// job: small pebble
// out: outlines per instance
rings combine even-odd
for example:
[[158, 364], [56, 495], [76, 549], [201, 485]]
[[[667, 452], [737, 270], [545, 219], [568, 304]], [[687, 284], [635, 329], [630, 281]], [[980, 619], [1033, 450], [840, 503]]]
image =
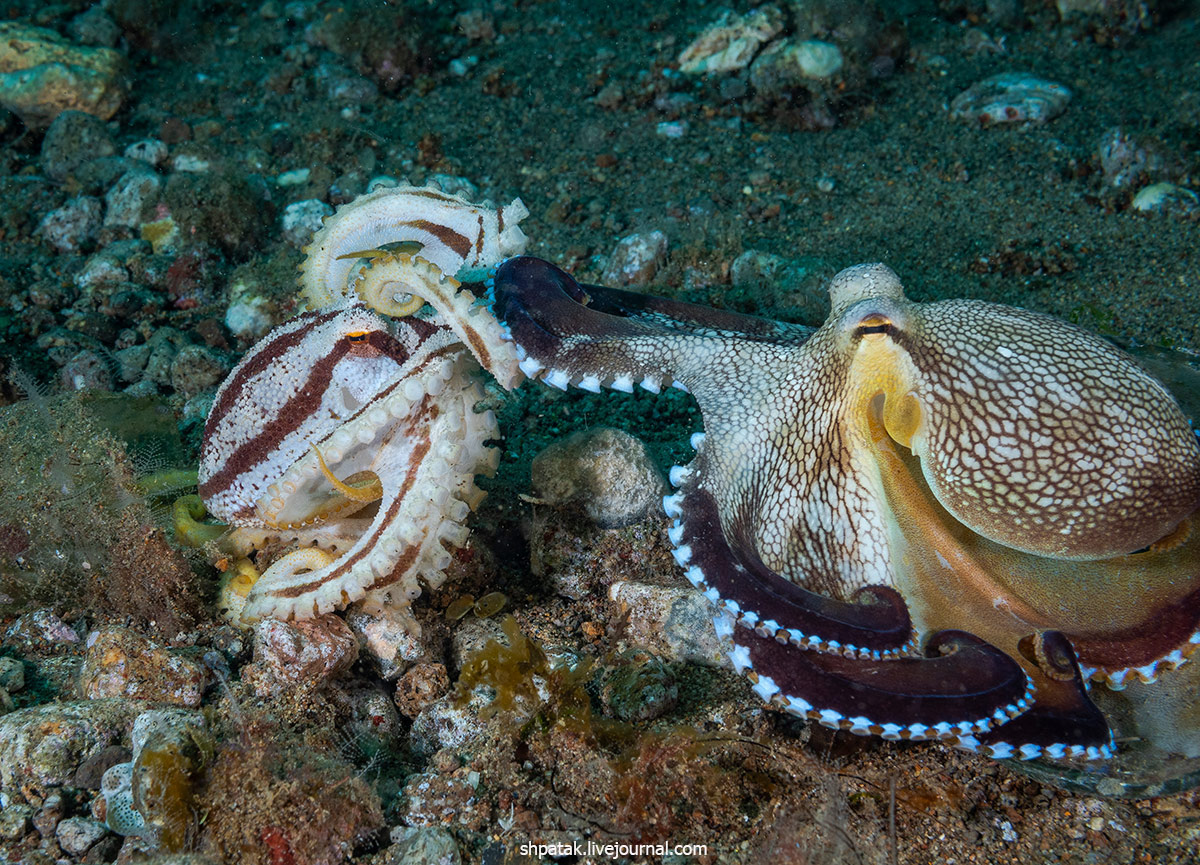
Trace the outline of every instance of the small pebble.
[[263, 620], [256, 625], [254, 633], [254, 662], [243, 669], [243, 680], [250, 681], [258, 696], [281, 695], [298, 687], [314, 688], [330, 682], [348, 670], [358, 658], [358, 642], [354, 633], [340, 617], [327, 614], [311, 619], [285, 622], [273, 619]]
[[63, 851], [73, 856], [82, 856], [101, 838], [108, 833], [107, 827], [97, 821], [87, 817], [72, 817], [61, 820], [58, 824], [55, 831], [56, 838]]
[[134, 228], [141, 224], [144, 216], [158, 199], [161, 186], [161, 181], [157, 174], [144, 167], [127, 172], [119, 178], [106, 194], [105, 226], [116, 226]]
[[281, 187], [298, 186], [303, 185], [308, 182], [311, 172], [309, 168], [300, 168], [286, 171], [277, 176], [276, 180], [276, 184]]
[[1053, 119], [1065, 110], [1072, 97], [1071, 90], [1060, 84], [1028, 73], [1012, 72], [992, 76], [971, 86], [952, 101], [950, 107], [952, 118], [986, 126], [998, 124], [1025, 123], [1041, 124]]
[[137, 141], [127, 146], [124, 151], [123, 155], [128, 158], [138, 160], [156, 167], [160, 165], [168, 158], [168, 147], [164, 142], [158, 139], [149, 138]]
[[393, 606], [386, 606], [380, 610], [368, 613], [359, 606], [352, 606], [345, 614], [346, 623], [356, 635], [360, 650], [372, 663], [385, 680], [397, 679], [414, 661], [440, 663], [444, 657], [443, 641], [444, 631], [428, 621], [420, 628], [414, 627], [414, 621], [408, 613]]
[[660, 229], [633, 234], [622, 238], [612, 252], [601, 278], [603, 284], [618, 287], [646, 285], [651, 281], [661, 266], [665, 262], [668, 243], [666, 235]]
[[686, 134], [688, 127], [687, 121], [683, 120], [676, 120], [672, 121], [663, 121], [656, 124], [656, 134], [669, 139], [680, 139]]
[[334, 210], [330, 205], [318, 199], [308, 199], [289, 204], [284, 210], [281, 220], [282, 231], [285, 239], [295, 247], [303, 247], [311, 241], [314, 233], [321, 228], [324, 219], [333, 214]]
[[68, 254], [77, 253], [96, 238], [102, 225], [103, 206], [99, 199], [91, 196], [77, 196], [70, 199], [62, 206], [46, 214], [39, 225], [38, 232], [59, 252]]
[[253, 343], [266, 334], [275, 324], [275, 306], [265, 297], [249, 292], [238, 295], [234, 286], [230, 294], [236, 298], [229, 303], [224, 319], [225, 325], [234, 336], [246, 343]]
[[173, 170], [179, 172], [202, 174], [210, 171], [211, 165], [207, 159], [195, 154], [184, 153], [175, 156], [171, 161]]
[[445, 665], [440, 663], [418, 663], [409, 668], [397, 682], [394, 700], [401, 713], [409, 718], [415, 718], [429, 705], [446, 694], [450, 688], [450, 681]]
[[1145, 187], [1134, 197], [1131, 205], [1134, 210], [1145, 213], [1159, 213], [1179, 215], [1188, 215], [1200, 211], [1200, 196], [1190, 189], [1171, 183], [1164, 182]]

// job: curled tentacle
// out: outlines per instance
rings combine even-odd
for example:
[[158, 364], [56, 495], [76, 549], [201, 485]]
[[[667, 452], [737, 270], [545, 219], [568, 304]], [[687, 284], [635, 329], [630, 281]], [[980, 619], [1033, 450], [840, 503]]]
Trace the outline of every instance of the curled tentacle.
[[809, 591], [766, 567], [747, 537], [728, 537], [711, 492], [689, 483], [675, 496], [667, 498], [669, 512], [678, 512], [679, 520], [669, 534], [675, 545], [675, 556], [686, 577], [712, 601], [740, 623], [763, 636], [790, 643], [801, 648], [878, 659], [911, 652], [913, 648], [911, 621], [903, 598], [891, 588], [880, 586], [860, 591], [854, 600], [842, 601]]

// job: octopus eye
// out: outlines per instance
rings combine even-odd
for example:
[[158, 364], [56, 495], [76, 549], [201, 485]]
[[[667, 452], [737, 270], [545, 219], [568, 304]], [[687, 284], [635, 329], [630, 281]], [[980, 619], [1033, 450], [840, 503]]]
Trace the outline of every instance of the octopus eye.
[[855, 329], [855, 335], [860, 337], [872, 334], [887, 334], [892, 332], [894, 328], [893, 324], [889, 317], [881, 313], [870, 313], [862, 318]]
[[370, 331], [357, 331], [346, 333], [344, 336], [347, 341], [353, 343], [361, 343], [366, 341], [370, 335]]

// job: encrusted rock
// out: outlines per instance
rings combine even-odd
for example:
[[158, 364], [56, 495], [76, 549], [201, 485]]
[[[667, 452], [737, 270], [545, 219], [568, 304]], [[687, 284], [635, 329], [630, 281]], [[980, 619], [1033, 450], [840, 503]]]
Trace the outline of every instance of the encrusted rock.
[[78, 111], [65, 111], [56, 118], [46, 131], [42, 141], [39, 164], [43, 172], [52, 179], [61, 182], [92, 160], [114, 155], [116, 151], [115, 143], [104, 122], [93, 115]]
[[112, 391], [113, 381], [108, 362], [97, 352], [91, 349], [83, 349], [72, 356], [60, 370], [59, 381], [64, 390], [89, 390]]
[[464, 703], [460, 703], [456, 693], [450, 693], [427, 705], [414, 719], [410, 732], [410, 749], [419, 756], [427, 757], [444, 748], [458, 750], [465, 749], [468, 743], [480, 741], [487, 724], [480, 716], [480, 711], [490, 704], [492, 698], [477, 691]]
[[776, 5], [768, 4], [741, 15], [729, 10], [724, 11], [718, 19], [710, 25], [680, 54], [678, 59], [680, 71], [686, 74], [711, 74], [738, 70], [747, 67], [764, 44], [783, 31], [784, 14]]
[[440, 663], [418, 663], [409, 668], [397, 681], [394, 700], [401, 713], [410, 719], [415, 718], [431, 703], [447, 694], [450, 688], [450, 680], [445, 665]]
[[648, 284], [665, 261], [667, 249], [667, 237], [662, 231], [655, 230], [647, 232], [637, 233], [621, 239], [610, 256], [601, 279], [602, 284], [619, 287], [626, 286], [640, 286]]
[[1073, 94], [1067, 87], [1029, 73], [1011, 72], [992, 76], [971, 86], [952, 100], [950, 107], [952, 118], [983, 125], [1014, 123], [1045, 123], [1062, 113], [1066, 108]]
[[52, 790], [45, 797], [39, 809], [33, 816], [31, 821], [34, 827], [44, 839], [54, 835], [56, 827], [65, 815], [67, 805], [60, 791]]
[[0, 23], [0, 104], [19, 115], [29, 127], [44, 128], [65, 110], [80, 110], [108, 121], [122, 104], [126, 89], [124, 57], [110, 48], [89, 48], [71, 43], [54, 31], [13, 22]]
[[103, 206], [99, 199], [92, 196], [77, 196], [70, 199], [62, 206], [46, 214], [38, 225], [38, 232], [60, 253], [74, 254], [79, 252], [96, 238], [102, 223]]
[[243, 678], [251, 681], [258, 696], [279, 695], [297, 687], [314, 688], [327, 683], [349, 669], [358, 658], [358, 642], [353, 632], [340, 617], [328, 614], [311, 619], [285, 622], [273, 619], [262, 620], [255, 627], [254, 662], [243, 670]]
[[10, 693], [16, 693], [24, 689], [25, 685], [24, 665], [20, 660], [10, 657], [0, 657], [0, 686]]
[[748, 250], [737, 257], [730, 266], [730, 280], [735, 289], [751, 292], [759, 306], [771, 316], [818, 325], [827, 318], [829, 311], [828, 283], [836, 273], [836, 268], [816, 256], [804, 256], [792, 259], [756, 250]]
[[1135, 187], [1163, 171], [1163, 159], [1153, 146], [1142, 142], [1118, 126], [1105, 131], [1099, 142], [1097, 149], [1105, 185], [1117, 188]]
[[59, 844], [63, 851], [73, 856], [82, 856], [98, 841], [109, 832], [107, 827], [95, 820], [85, 817], [71, 817], [62, 820], [56, 825], [55, 834]]
[[61, 649], [64, 645], [79, 642], [79, 636], [71, 626], [65, 623], [49, 609], [38, 609], [22, 615], [10, 625], [5, 635], [4, 642], [29, 652], [48, 652]]
[[485, 619], [474, 618], [463, 621], [454, 632], [451, 641], [451, 665], [461, 670], [469, 657], [482, 649], [491, 641], [508, 642], [499, 619], [490, 618]]
[[600, 698], [608, 714], [621, 720], [639, 722], [655, 719], [673, 710], [678, 703], [678, 687], [674, 673], [659, 657], [643, 652], [628, 652], [621, 655], [616, 666], [605, 670], [601, 678]]
[[402, 818], [407, 825], [419, 827], [439, 826], [454, 822], [473, 829], [483, 828], [490, 816], [490, 808], [485, 798], [477, 796], [474, 783], [459, 770], [454, 775], [445, 776], [430, 772], [414, 775], [407, 782], [403, 792], [402, 805]]
[[208, 669], [203, 665], [164, 648], [130, 629], [115, 627], [91, 633], [88, 639], [88, 649], [80, 675], [80, 693], [87, 698], [118, 697], [168, 703], [175, 705], [193, 707], [198, 706], [209, 677]]
[[238, 340], [247, 346], [257, 341], [279, 322], [279, 311], [276, 305], [267, 295], [259, 279], [252, 274], [240, 273], [235, 270], [229, 286], [229, 302], [225, 317], [225, 325]]
[[127, 739], [135, 717], [145, 708], [143, 704], [123, 699], [60, 702], [21, 709], [0, 718], [0, 787], [19, 799], [42, 788], [60, 787], [71, 783], [82, 763], [110, 746]]
[[104, 221], [104, 226], [134, 228], [140, 226], [152, 207], [157, 202], [162, 185], [159, 176], [145, 165], [122, 175], [106, 193], [106, 211]]
[[586, 515], [602, 528], [616, 528], [637, 522], [653, 507], [657, 506], [666, 490], [666, 484], [640, 440], [622, 431], [609, 428], [596, 428], [572, 435], [564, 441], [552, 444], [535, 457], [531, 469], [533, 490], [540, 499], [552, 505], [580, 502]]
[[302, 247], [310, 242], [314, 233], [320, 229], [325, 218], [333, 214], [334, 210], [330, 205], [319, 199], [308, 199], [288, 204], [281, 217], [282, 232], [286, 240], [294, 246]]
[[398, 826], [391, 831], [392, 844], [384, 853], [384, 865], [460, 865], [462, 858], [453, 835], [446, 829], [436, 826], [413, 827], [407, 826]]
[[727, 666], [725, 652], [712, 624], [713, 612], [711, 606], [700, 593], [692, 589], [661, 587], [622, 580], [609, 586], [609, 598], [616, 606], [616, 616], [625, 618], [627, 625], [624, 636], [629, 643], [673, 660], [694, 662], [712, 666]]
[[34, 813], [34, 807], [18, 802], [11, 802], [0, 810], [0, 840], [16, 841], [24, 837], [31, 827], [31, 819]]
[[228, 373], [230, 366], [216, 351], [200, 345], [188, 345], [179, 349], [172, 361], [170, 371], [171, 385], [177, 393], [187, 399], [199, 393], [216, 388]]
[[102, 249], [88, 258], [83, 267], [74, 277], [74, 284], [82, 289], [87, 289], [100, 286], [129, 282], [130, 275], [120, 258], [106, 249]]
[[374, 664], [384, 679], [389, 680], [397, 678], [415, 661], [438, 662], [443, 658], [444, 627], [438, 627], [435, 622], [423, 623], [419, 633], [414, 633], [409, 612], [386, 606], [376, 611], [366, 612], [361, 605], [355, 605], [346, 612], [345, 621], [358, 637], [360, 649]]

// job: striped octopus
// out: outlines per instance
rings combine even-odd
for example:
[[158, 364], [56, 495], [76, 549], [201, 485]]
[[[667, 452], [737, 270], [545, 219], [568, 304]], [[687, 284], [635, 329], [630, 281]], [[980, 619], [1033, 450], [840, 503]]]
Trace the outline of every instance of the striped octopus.
[[[238, 556], [222, 596], [231, 617], [244, 623], [265, 617], [308, 618], [362, 600], [367, 609], [394, 608], [409, 631], [420, 632], [409, 607], [424, 585], [440, 585], [454, 549], [467, 543], [466, 517], [485, 495], [474, 483], [475, 474], [493, 472], [499, 452], [485, 443], [499, 437], [494, 414], [473, 409], [484, 396], [476, 374], [481, 366], [508, 389], [522, 378], [512, 348], [502, 340], [498, 323], [455, 278], [524, 250], [525, 238], [517, 223], [528, 213], [518, 198], [505, 208], [476, 203], [431, 187], [402, 186], [375, 191], [341, 207], [314, 236], [301, 267], [300, 283], [308, 310], [277, 327], [252, 348], [219, 388], [206, 424], [201, 452], [199, 493], [210, 513], [236, 528], [220, 543], [223, 554]], [[288, 550], [260, 573], [246, 558], [256, 550], [282, 547]], [[427, 303], [433, 314], [417, 313]]]
[[669, 473], [678, 491], [664, 500], [676, 560], [687, 579], [710, 599], [733, 666], [771, 706], [829, 727], [896, 740], [941, 740], [996, 758], [1105, 760], [1115, 753], [1110, 727], [1088, 694], [1094, 684], [1118, 690], [1134, 680], [1150, 682], [1185, 662], [1200, 640], [1200, 445], [1174, 397], [1125, 353], [1078, 327], [1042, 314], [976, 300], [908, 301], [894, 272], [880, 263], [850, 267], [830, 285], [831, 314], [816, 330], [614, 289], [581, 284], [548, 262], [522, 256], [503, 262], [491, 282], [494, 310], [507, 328], [524, 374], [557, 388], [683, 388], [699, 402], [705, 430], [692, 438], [696, 458]]

